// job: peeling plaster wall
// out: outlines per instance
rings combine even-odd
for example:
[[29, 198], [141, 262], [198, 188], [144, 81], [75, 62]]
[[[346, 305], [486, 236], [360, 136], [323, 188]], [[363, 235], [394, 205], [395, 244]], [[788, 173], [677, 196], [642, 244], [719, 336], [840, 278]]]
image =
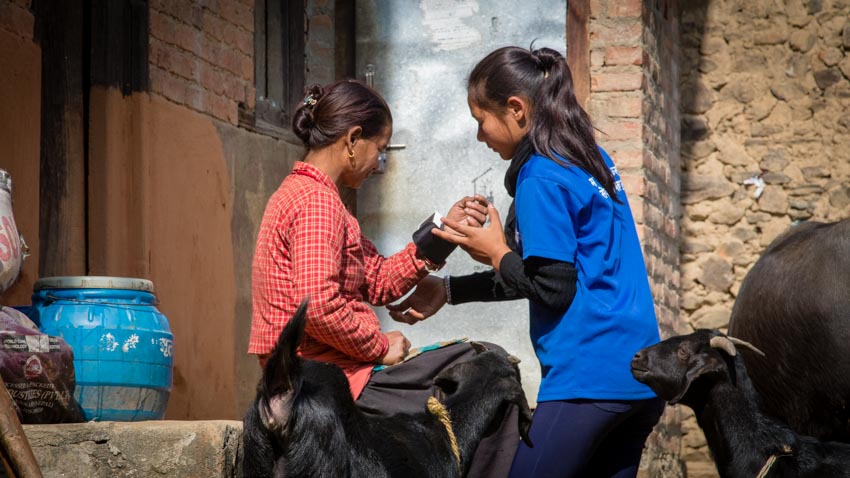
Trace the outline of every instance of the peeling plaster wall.
[[234, 348], [234, 381], [235, 403], [240, 418], [254, 397], [261, 370], [255, 357], [247, 354], [252, 309], [251, 284], [251, 269], [256, 238], [267, 201], [291, 169], [295, 161], [301, 159], [304, 153], [303, 147], [294, 140], [277, 140], [238, 129], [221, 122], [214, 122], [222, 143], [230, 181], [230, 188], [233, 192], [232, 202], [231, 229], [235, 278], [235, 329], [231, 344]]

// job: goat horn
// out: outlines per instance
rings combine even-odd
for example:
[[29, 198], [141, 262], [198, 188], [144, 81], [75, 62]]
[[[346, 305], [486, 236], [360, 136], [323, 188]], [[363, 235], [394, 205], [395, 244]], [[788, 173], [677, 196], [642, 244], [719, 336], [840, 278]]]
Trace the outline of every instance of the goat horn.
[[740, 339], [730, 336], [726, 337], [734, 344], [740, 345], [750, 349], [751, 350], [762, 356], [766, 355], [759, 349], [750, 343]]
[[729, 355], [733, 357], [736, 356], [737, 352], [733, 343], [728, 337], [722, 336], [715, 336], [710, 339], [710, 347], [718, 349], [725, 351]]
[[511, 364], [516, 365], [522, 362], [521, 361], [518, 357], [509, 354], [507, 357], [507, 361]]

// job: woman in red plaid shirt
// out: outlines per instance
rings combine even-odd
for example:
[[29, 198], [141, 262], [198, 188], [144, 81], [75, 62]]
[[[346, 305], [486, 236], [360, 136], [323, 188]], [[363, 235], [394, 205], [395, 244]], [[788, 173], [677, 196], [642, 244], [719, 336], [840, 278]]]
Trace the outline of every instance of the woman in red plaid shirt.
[[[398, 331], [383, 332], [371, 305], [385, 305], [403, 296], [440, 264], [454, 247], [447, 242], [434, 244], [429, 224], [413, 235], [418, 239], [390, 257], [381, 256], [372, 242], [362, 235], [357, 219], [345, 207], [338, 191], [344, 186], [357, 189], [378, 166], [378, 155], [385, 151], [392, 133], [392, 118], [387, 103], [373, 90], [359, 81], [344, 80], [325, 87], [313, 86], [293, 117], [293, 130], [309, 149], [303, 161], [298, 161], [267, 204], [257, 240], [252, 273], [253, 313], [248, 353], [258, 355], [261, 365], [272, 351], [282, 329], [305, 297], [310, 297], [306, 328], [299, 352], [305, 358], [338, 364], [348, 378], [352, 394], [364, 412], [384, 415], [421, 412], [430, 393], [433, 377], [445, 367], [475, 355], [468, 343], [450, 345], [403, 362], [411, 343]], [[489, 445], [482, 442], [473, 460], [470, 476], [505, 477], [519, 437], [514, 416], [500, 433], [492, 435]], [[447, 217], [478, 227], [486, 220], [487, 204], [483, 197], [466, 197], [454, 204]], [[374, 372], [375, 365], [399, 365]]]

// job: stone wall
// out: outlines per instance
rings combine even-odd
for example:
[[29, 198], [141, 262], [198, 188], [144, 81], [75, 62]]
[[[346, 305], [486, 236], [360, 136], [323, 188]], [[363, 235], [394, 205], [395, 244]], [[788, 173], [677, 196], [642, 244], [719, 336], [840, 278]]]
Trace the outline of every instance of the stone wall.
[[[24, 430], [43, 476], [47, 478], [82, 477], [94, 478], [145, 477], [167, 477], [241, 478], [242, 442], [242, 423], [238, 421], [213, 421], [90, 422], [86, 423], [43, 425], [25, 425]], [[0, 466], [0, 477], [4, 475]]]
[[[804, 220], [832, 221], [850, 216], [850, 35], [850, 2], [843, 0], [756, 0], [750, 1], [705, 0], [684, 3], [679, 26], [682, 33], [681, 89], [682, 95], [682, 242], [682, 315], [691, 327], [725, 329], [742, 279], [765, 248], [779, 233]], [[717, 476], [698, 426], [692, 419], [684, 423], [684, 457], [690, 478]]]

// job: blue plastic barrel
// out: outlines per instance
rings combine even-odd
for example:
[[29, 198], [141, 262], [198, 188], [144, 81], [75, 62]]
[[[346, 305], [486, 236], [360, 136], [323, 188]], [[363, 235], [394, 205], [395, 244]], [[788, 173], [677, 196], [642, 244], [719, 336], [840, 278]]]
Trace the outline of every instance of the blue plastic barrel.
[[88, 276], [42, 278], [35, 283], [29, 315], [45, 334], [62, 337], [73, 349], [76, 380], [75, 397], [80, 404], [87, 420], [110, 421], [136, 421], [162, 419], [172, 387], [173, 369], [173, 339], [167, 318], [158, 310], [152, 282], [144, 279]]

